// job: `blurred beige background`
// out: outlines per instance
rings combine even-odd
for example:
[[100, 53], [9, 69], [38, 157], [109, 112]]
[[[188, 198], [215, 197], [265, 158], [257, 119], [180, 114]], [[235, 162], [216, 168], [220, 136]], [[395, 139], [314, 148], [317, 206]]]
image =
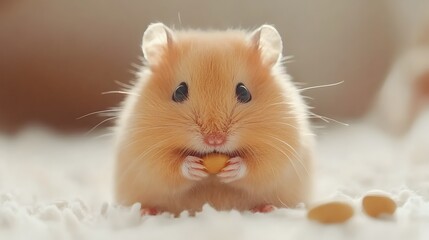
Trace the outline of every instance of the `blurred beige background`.
[[264, 23], [274, 24], [284, 38], [284, 54], [294, 56], [294, 61], [287, 64], [288, 70], [297, 82], [306, 83], [302, 86], [311, 86], [345, 81], [340, 86], [310, 90], [304, 94], [313, 98], [308, 103], [315, 108], [314, 112], [339, 119], [361, 117], [369, 107], [382, 83], [396, 55], [411, 42], [424, 1], [377, 0], [351, 1], [333, 0], [313, 1], [291, 0], [258, 1], [254, 0], [182, 1], [159, 0], [155, 1], [130, 0], [126, 1], [102, 0], [71, 1], [67, 0], [1, 0], [0, 7], [0, 130], [14, 132], [29, 123], [40, 123], [62, 130], [87, 129], [99, 122], [101, 118], [93, 117], [76, 120], [76, 118], [90, 112], [101, 110], [117, 105], [123, 96], [117, 95], [104, 95], [100, 93], [121, 88], [115, 81], [126, 83], [134, 77], [130, 70], [136, 70], [131, 64], [139, 64], [141, 35], [149, 23], [160, 21], [175, 27], [212, 28], [242, 27], [254, 28]]

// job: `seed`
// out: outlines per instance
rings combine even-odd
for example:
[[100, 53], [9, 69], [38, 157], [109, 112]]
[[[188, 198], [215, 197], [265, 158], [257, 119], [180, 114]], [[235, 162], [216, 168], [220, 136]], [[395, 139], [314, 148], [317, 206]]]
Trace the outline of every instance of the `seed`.
[[365, 213], [370, 216], [376, 218], [380, 217], [383, 215], [392, 215], [395, 213], [396, 209], [396, 204], [390, 197], [381, 195], [374, 194], [370, 194], [365, 196], [362, 201], [362, 206]]
[[203, 157], [203, 163], [209, 173], [214, 174], [218, 173], [224, 166], [225, 168], [226, 163], [229, 158], [229, 156], [223, 154], [213, 153]]
[[341, 202], [330, 202], [323, 204], [319, 205], [312, 208], [308, 211], [307, 216], [309, 219], [317, 221], [321, 223], [331, 224], [334, 223], [342, 223], [346, 221], [352, 217], [354, 213], [353, 208], [348, 204]]

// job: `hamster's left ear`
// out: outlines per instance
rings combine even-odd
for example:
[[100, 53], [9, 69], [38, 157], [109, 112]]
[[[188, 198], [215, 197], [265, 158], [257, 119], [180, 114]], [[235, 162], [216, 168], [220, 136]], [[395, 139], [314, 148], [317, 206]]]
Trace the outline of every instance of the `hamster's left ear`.
[[281, 59], [282, 55], [282, 49], [283, 49], [281, 37], [277, 30], [273, 26], [269, 25], [263, 25], [253, 32], [250, 36], [250, 40], [253, 45], [258, 48], [261, 53], [264, 63], [265, 63], [271, 66], [275, 64]]
[[156, 63], [160, 56], [160, 52], [162, 52], [162, 48], [168, 48], [173, 44], [174, 40], [174, 35], [173, 31], [162, 23], [154, 23], [150, 24], [143, 34], [142, 47], [144, 58], [148, 61], [149, 65]]

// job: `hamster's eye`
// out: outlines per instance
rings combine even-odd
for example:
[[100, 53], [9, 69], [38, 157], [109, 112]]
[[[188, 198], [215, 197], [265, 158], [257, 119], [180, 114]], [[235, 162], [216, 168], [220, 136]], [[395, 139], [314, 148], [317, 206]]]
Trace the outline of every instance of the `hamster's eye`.
[[186, 83], [184, 82], [183, 82], [179, 84], [175, 90], [172, 97], [173, 101], [181, 103], [179, 102], [181, 102], [185, 101], [188, 97], [188, 87]]
[[246, 103], [251, 101], [251, 97], [252, 98], [250, 93], [243, 83], [239, 83], [236, 87], [236, 92], [237, 100], [242, 103]]

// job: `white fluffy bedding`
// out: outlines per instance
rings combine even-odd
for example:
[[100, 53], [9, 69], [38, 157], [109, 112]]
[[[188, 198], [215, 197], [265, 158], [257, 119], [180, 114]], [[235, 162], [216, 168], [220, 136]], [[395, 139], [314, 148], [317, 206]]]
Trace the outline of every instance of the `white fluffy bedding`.
[[[196, 239], [218, 239], [222, 240], [255, 239], [386, 239], [429, 239], [429, 124], [429, 113], [421, 117], [405, 137], [395, 138], [362, 121], [351, 123], [350, 127], [339, 126], [320, 130], [316, 169], [316, 195], [319, 200], [340, 199], [351, 201], [357, 210], [355, 216], [345, 224], [333, 225], [323, 225], [307, 220], [305, 208], [280, 209], [268, 214], [259, 214], [231, 212], [217, 212], [208, 206], [194, 218], [183, 214], [179, 219], [166, 215], [140, 217], [138, 204], [128, 208], [115, 206], [111, 202], [112, 139], [89, 136], [62, 136], [39, 129], [28, 129], [15, 138], [0, 136], [0, 239]], [[394, 218], [385, 220], [374, 220], [364, 215], [360, 209], [360, 199], [366, 191], [380, 189], [390, 193], [399, 205]]]

